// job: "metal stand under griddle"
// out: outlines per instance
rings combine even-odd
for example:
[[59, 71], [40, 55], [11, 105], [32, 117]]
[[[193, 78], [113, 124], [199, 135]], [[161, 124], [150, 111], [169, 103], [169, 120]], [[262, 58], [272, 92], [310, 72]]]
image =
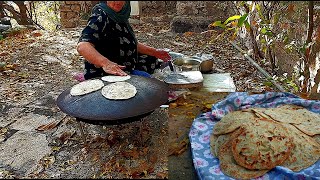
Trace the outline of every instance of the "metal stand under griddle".
[[151, 111], [151, 112], [141, 115], [134, 117], [119, 120], [111, 121], [101, 121], [95, 120], [97, 121], [83, 119], [81, 118], [76, 118], [76, 119], [84, 145], [87, 146], [87, 139], [88, 133], [85, 133], [84, 130], [85, 129], [83, 123], [87, 123], [97, 125], [122, 125], [126, 123], [130, 123], [132, 122], [139, 121], [140, 122], [139, 131], [139, 135], [140, 139], [139, 143], [142, 144], [143, 144], [143, 136], [142, 132], [146, 125], [145, 117], [146, 117], [155, 111]]

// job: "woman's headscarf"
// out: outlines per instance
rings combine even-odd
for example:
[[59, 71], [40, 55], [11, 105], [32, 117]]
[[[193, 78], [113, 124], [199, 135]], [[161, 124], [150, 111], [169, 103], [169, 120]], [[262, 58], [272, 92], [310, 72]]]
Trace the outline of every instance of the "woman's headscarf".
[[126, 1], [125, 4], [122, 9], [118, 12], [115, 11], [108, 6], [105, 1], [101, 1], [99, 4], [106, 13], [107, 13], [108, 17], [109, 17], [113, 20], [120, 23], [127, 23], [130, 16], [131, 10], [131, 8], [130, 1]]
[[114, 21], [120, 23], [126, 23], [128, 27], [129, 32], [131, 33], [135, 41], [137, 42], [137, 40], [136, 38], [133, 30], [129, 24], [129, 19], [131, 11], [131, 8], [130, 1], [126, 1], [122, 9], [118, 12], [115, 11], [109, 7], [106, 3], [106, 1], [100, 1], [100, 3], [98, 4], [107, 14], [109, 18], [110, 18]]

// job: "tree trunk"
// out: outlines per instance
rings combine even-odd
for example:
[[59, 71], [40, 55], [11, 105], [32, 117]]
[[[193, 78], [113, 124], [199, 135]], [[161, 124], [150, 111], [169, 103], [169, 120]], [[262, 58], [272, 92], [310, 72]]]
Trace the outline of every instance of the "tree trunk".
[[4, 12], [4, 6], [3, 8], [4, 1], [0, 1], [0, 18], [1, 18], [5, 17]]
[[20, 10], [21, 19], [20, 20], [20, 25], [30, 25], [33, 24], [29, 21], [28, 20], [27, 13], [27, 9], [25, 3], [24, 5], [24, 1], [12, 1], [17, 4]]
[[[310, 78], [310, 71], [309, 69], [311, 64], [310, 61], [310, 47], [308, 47], [307, 46], [305, 55], [304, 72], [304, 78], [305, 76], [302, 87], [302, 92], [305, 93], [307, 92], [310, 87], [310, 82], [309, 84]], [[306, 45], [308, 46], [312, 39], [313, 27], [313, 13], [314, 3], [313, 1], [309, 1], [308, 8], [308, 27]]]
[[[250, 25], [249, 29], [249, 33], [253, 48], [253, 51], [255, 59], [264, 58], [264, 57], [260, 51], [258, 47], [257, 43], [255, 39], [254, 33], [252, 28]], [[248, 12], [248, 15], [250, 11], [248, 6], [245, 4], [243, 5], [246, 11], [247, 14]]]
[[[315, 34], [314, 43], [310, 49], [311, 49], [310, 51], [309, 60], [312, 61], [316, 61], [317, 55], [319, 53], [320, 49], [320, 27], [319, 25]], [[314, 94], [317, 94], [317, 90], [319, 85], [320, 79], [320, 67], [317, 71], [317, 73], [314, 80], [315, 84], [314, 85], [311, 89], [309, 95], [310, 96], [314, 96]]]
[[19, 23], [21, 18], [20, 16], [20, 13], [16, 11], [15, 11], [13, 7], [6, 4], [3, 4], [4, 9], [5, 9], [11, 13], [12, 14], [12, 18], [16, 20], [19, 25], [21, 23]]

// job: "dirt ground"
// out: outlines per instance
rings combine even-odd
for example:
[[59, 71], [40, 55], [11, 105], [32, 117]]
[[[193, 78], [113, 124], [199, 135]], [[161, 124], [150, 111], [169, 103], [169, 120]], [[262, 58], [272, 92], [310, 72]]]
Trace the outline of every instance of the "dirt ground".
[[[38, 166], [30, 172], [8, 166], [0, 163], [0, 178], [117, 178], [168, 179], [168, 156], [173, 156], [178, 163], [180, 157], [185, 157], [190, 162], [190, 154], [186, 155], [189, 145], [187, 134], [193, 119], [201, 112], [209, 111], [212, 103], [216, 102], [220, 99], [213, 99], [203, 98], [203, 94], [191, 93], [171, 103], [169, 109], [158, 108], [151, 114], [139, 121], [121, 125], [103, 126], [99, 125], [83, 124], [86, 136], [86, 144], [78, 127], [79, 123], [75, 118], [63, 114], [55, 104], [55, 100], [61, 92], [78, 82], [73, 78], [74, 73], [83, 71], [82, 59], [75, 50], [81, 28], [60, 30], [56, 32], [28, 31], [12, 36], [0, 41], [0, 76], [1, 86], [0, 103], [2, 120], [0, 146], [6, 143], [18, 130], [13, 127], [14, 123], [29, 113], [40, 114], [50, 113], [55, 117], [56, 112], [60, 115], [56, 124], [39, 124], [37, 132], [45, 135], [51, 152], [37, 162]], [[238, 91], [263, 91], [267, 88], [263, 85], [264, 77], [229, 44], [222, 39], [209, 45], [210, 38], [215, 36], [214, 32], [204, 33], [187, 33], [179, 34], [171, 32], [168, 24], [155, 25], [147, 23], [133, 25], [138, 40], [156, 48], [168, 48], [172, 51], [190, 55], [203, 51], [214, 55], [216, 67], [214, 71], [230, 73]], [[50, 96], [49, 101], [38, 104], [36, 103]], [[190, 164], [184, 169], [187, 173], [192, 171]], [[206, 97], [213, 97], [208, 93]]]

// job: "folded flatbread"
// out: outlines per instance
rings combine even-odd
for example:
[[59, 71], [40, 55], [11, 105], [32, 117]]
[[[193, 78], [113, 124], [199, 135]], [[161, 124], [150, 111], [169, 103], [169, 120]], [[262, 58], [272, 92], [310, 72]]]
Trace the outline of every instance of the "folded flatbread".
[[104, 84], [101, 80], [97, 79], [93, 79], [95, 80], [89, 80], [81, 82], [75, 85], [71, 88], [70, 93], [72, 96], [76, 96], [83, 95], [96, 91], [100, 89], [104, 86]]

